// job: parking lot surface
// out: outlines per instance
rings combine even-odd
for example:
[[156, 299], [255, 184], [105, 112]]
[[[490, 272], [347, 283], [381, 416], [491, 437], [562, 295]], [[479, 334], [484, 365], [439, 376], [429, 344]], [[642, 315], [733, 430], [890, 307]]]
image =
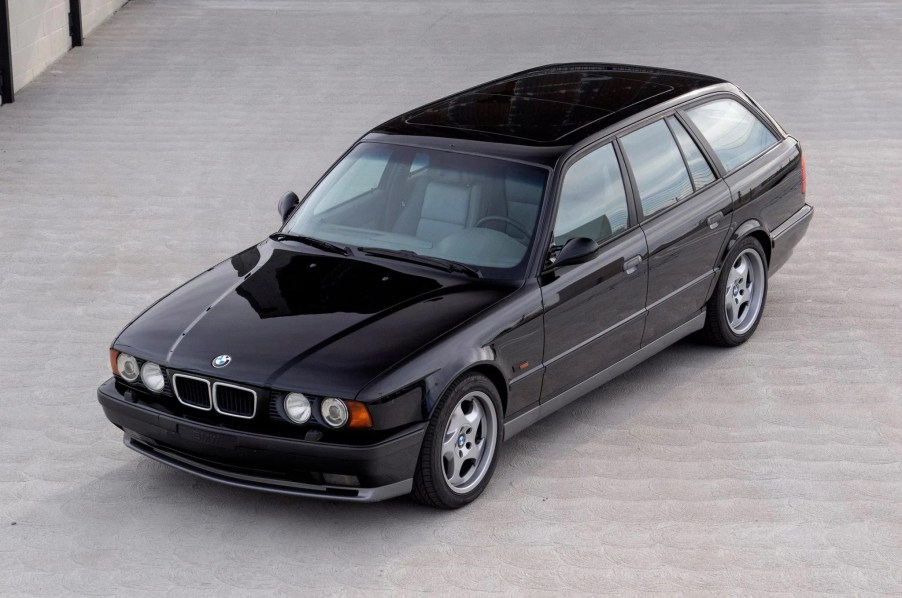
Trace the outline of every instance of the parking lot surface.
[[[902, 5], [895, 1], [709, 2], [315, 2], [279, 0], [135, 0], [0, 109], [0, 546], [0, 594], [393, 595], [425, 591], [524, 594], [676, 593], [902, 594], [902, 135]], [[479, 501], [455, 513], [430, 510], [403, 499], [372, 505], [350, 505], [273, 496], [216, 485], [158, 465], [127, 450], [95, 401], [95, 388], [108, 374], [107, 347], [122, 326], [154, 299], [212, 264], [256, 242], [277, 228], [276, 200], [289, 188], [302, 193], [361, 132], [398, 113], [465, 87], [537, 64], [579, 60], [650, 64], [714, 74], [735, 82], [761, 102], [804, 145], [815, 220], [792, 260], [773, 278], [763, 321], [751, 342], [730, 351], [683, 341], [506, 443], [493, 481]]]

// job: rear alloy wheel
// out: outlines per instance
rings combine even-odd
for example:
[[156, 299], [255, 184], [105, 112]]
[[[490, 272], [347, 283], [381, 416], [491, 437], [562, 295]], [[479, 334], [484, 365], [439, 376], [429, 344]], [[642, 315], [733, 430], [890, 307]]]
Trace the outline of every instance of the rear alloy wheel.
[[767, 295], [767, 267], [762, 248], [757, 240], [747, 236], [732, 249], [726, 259], [714, 293], [708, 303], [706, 323], [704, 333], [713, 344], [724, 346], [737, 346], [752, 336], [760, 321]]
[[436, 408], [428, 426], [414, 480], [413, 497], [420, 502], [435, 507], [448, 509], [461, 507], [478, 497], [487, 485], [496, 465], [501, 437], [501, 406], [497, 390], [487, 378], [478, 374], [466, 374], [451, 385]]

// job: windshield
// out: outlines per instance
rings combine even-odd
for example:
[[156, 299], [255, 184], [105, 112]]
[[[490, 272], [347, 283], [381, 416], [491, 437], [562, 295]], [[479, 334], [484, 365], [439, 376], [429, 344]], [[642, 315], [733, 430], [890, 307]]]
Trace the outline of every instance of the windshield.
[[365, 142], [359, 144], [340, 161], [308, 196], [282, 231], [289, 234], [316, 238], [342, 246], [386, 249], [452, 261], [476, 267], [485, 275], [505, 278], [522, 275], [533, 238], [547, 176], [545, 169], [507, 161], [459, 153], [397, 145]]

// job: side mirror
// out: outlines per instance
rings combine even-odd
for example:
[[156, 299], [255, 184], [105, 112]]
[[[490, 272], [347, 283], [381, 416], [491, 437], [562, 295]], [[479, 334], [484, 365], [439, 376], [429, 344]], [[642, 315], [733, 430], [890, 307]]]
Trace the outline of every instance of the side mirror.
[[569, 239], [556, 257], [553, 266], [559, 267], [587, 262], [591, 259], [599, 247], [595, 240], [583, 237]]
[[278, 204], [278, 211], [282, 219], [283, 224], [287, 221], [290, 215], [300, 202], [299, 197], [294, 192], [289, 191], [281, 198]]

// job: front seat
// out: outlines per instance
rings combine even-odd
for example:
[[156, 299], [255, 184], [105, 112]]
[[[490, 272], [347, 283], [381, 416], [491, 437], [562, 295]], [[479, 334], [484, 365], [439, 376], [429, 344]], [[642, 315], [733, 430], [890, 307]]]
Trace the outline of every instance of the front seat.
[[412, 199], [405, 207], [399, 217], [395, 231], [410, 234], [434, 244], [453, 233], [474, 225], [479, 216], [480, 202], [480, 187], [468, 179], [459, 171], [447, 169], [436, 169], [414, 191]]

